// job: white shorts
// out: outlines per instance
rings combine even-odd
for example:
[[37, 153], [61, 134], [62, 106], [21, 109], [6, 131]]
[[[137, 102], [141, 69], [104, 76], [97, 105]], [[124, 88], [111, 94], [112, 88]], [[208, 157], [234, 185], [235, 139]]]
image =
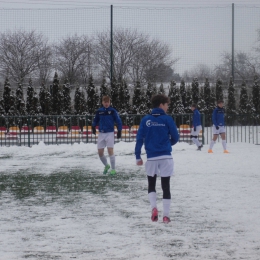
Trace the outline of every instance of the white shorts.
[[221, 134], [226, 132], [225, 127], [226, 126], [219, 126], [219, 127], [218, 131], [215, 126], [214, 124], [213, 126], [213, 135], [216, 135]]
[[114, 132], [110, 132], [106, 133], [99, 132], [97, 144], [97, 148], [100, 149], [102, 149], [106, 147], [111, 148], [115, 147], [114, 146]]
[[158, 175], [156, 176], [167, 177], [172, 176], [174, 172], [174, 165], [173, 158], [171, 157], [166, 158], [162, 156], [162, 158], [158, 157], [148, 159], [146, 163], [145, 164], [145, 168], [147, 175], [152, 177], [156, 174]]
[[192, 128], [191, 135], [195, 136], [199, 136], [200, 131], [202, 130], [202, 126], [200, 125], [198, 126], [196, 126], [196, 131], [194, 131], [194, 127]]

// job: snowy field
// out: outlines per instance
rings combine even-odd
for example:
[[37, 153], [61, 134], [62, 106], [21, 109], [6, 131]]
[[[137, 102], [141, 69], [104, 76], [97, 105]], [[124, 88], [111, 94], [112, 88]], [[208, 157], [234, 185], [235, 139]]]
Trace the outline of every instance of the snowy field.
[[[52, 145], [46, 146], [42, 143], [31, 148], [25, 147], [0, 147], [0, 256], [0, 260], [27, 259], [70, 259], [95, 260], [106, 259], [121, 260], [136, 259], [147, 260], [182, 259], [188, 260], [233, 259], [260, 260], [260, 146], [246, 143], [228, 143], [229, 154], [223, 154], [221, 144], [217, 143], [213, 149], [213, 154], [207, 154], [208, 147], [204, 146], [201, 152], [197, 151], [194, 145], [179, 143], [174, 147], [175, 175], [171, 180], [172, 197], [171, 218], [172, 222], [168, 225], [162, 223], [162, 215], [159, 216], [159, 222], [153, 224], [150, 220], [150, 208], [147, 195], [147, 183], [144, 167], [135, 166], [134, 143], [119, 142], [115, 147], [118, 174], [114, 176], [102, 175], [103, 166], [96, 155], [96, 144]], [[162, 212], [162, 192], [159, 179], [157, 184], [159, 213]]]

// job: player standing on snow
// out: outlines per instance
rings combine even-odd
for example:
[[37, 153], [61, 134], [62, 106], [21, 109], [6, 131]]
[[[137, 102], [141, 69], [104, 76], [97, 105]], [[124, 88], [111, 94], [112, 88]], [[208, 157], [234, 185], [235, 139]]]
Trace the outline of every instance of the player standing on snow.
[[148, 196], [152, 210], [152, 214], [151, 219], [153, 222], [158, 221], [158, 213], [156, 201], [156, 183], [157, 175], [161, 175], [161, 185], [163, 192], [163, 222], [167, 223], [171, 222], [169, 216], [171, 199], [170, 186], [170, 178], [173, 174], [174, 168], [173, 158], [171, 154], [172, 150], [171, 146], [177, 143], [179, 139], [179, 135], [175, 124], [172, 118], [165, 113], [168, 109], [169, 98], [164, 95], [160, 94], [152, 97], [151, 103], [153, 108], [151, 113], [143, 118], [140, 124], [136, 139], [135, 153], [137, 166], [143, 164], [141, 157], [141, 149], [144, 143], [147, 156], [147, 161], [145, 165], [148, 181]]
[[98, 152], [100, 159], [105, 166], [103, 174], [106, 174], [110, 168], [110, 165], [108, 164], [106, 156], [104, 154], [104, 148], [107, 147], [108, 153], [110, 158], [111, 168], [110, 174], [112, 175], [116, 174], [115, 167], [115, 157], [113, 149], [114, 147], [114, 123], [116, 123], [118, 131], [117, 134], [117, 138], [121, 138], [122, 124], [121, 120], [115, 108], [110, 107], [110, 98], [107, 96], [103, 96], [102, 103], [103, 107], [99, 108], [96, 112], [96, 114], [92, 124], [92, 133], [96, 136], [96, 126], [99, 125], [99, 132], [97, 144]]
[[197, 150], [199, 150], [200, 151], [203, 146], [202, 143], [199, 142], [198, 137], [199, 139], [199, 134], [202, 129], [201, 122], [201, 118], [200, 113], [197, 108], [197, 106], [196, 104], [192, 104], [191, 107], [192, 112], [193, 110], [192, 126], [193, 126], [191, 134], [191, 138], [193, 142], [193, 143], [197, 145]]
[[224, 149], [224, 153], [230, 153], [227, 151], [226, 138], [225, 132], [226, 132], [225, 128], [224, 115], [224, 111], [223, 107], [224, 103], [221, 99], [217, 102], [217, 106], [214, 110], [212, 115], [213, 127], [213, 138], [210, 144], [210, 146], [208, 152], [209, 153], [213, 153], [212, 149], [219, 135], [221, 136], [223, 149]]

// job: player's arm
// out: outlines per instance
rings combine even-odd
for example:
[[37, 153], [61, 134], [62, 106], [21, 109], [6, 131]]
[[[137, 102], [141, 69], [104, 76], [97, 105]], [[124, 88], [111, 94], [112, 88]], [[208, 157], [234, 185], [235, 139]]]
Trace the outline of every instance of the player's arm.
[[94, 118], [92, 123], [92, 127], [96, 127], [99, 122], [100, 118], [98, 110], [97, 110]]
[[117, 111], [115, 109], [114, 111], [113, 116], [115, 123], [116, 121], [117, 126], [117, 130], [120, 131], [122, 130], [122, 122], [120, 117]]
[[99, 122], [100, 118], [98, 111], [96, 111], [96, 114], [93, 120], [92, 125], [92, 132], [95, 136], [96, 134], [96, 127]]
[[143, 163], [141, 156], [141, 150], [143, 145], [144, 139], [144, 130], [143, 123], [142, 125], [143, 119], [140, 124], [140, 126], [137, 133], [136, 140], [135, 150], [136, 162], [137, 165], [142, 165]]
[[200, 116], [199, 117], [199, 113], [196, 109], [195, 116], [195, 118], [193, 126], [196, 128], [199, 124], [199, 120]]
[[212, 117], [213, 124], [217, 127], [218, 126], [217, 121], [217, 112], [216, 108], [213, 112]]
[[122, 122], [120, 117], [117, 111], [114, 109], [113, 117], [114, 121], [115, 123], [116, 121], [117, 127], [117, 131], [118, 129], [117, 134], [117, 138], [121, 138], [122, 128]]
[[196, 131], [196, 127], [201, 123], [199, 123], [200, 119], [200, 115], [197, 109], [194, 114], [193, 124], [193, 128], [195, 132]]
[[171, 140], [170, 138], [171, 144], [172, 146], [176, 144], [179, 140], [179, 135], [176, 125], [174, 121], [171, 117], [169, 117], [170, 121], [169, 119], [169, 128], [170, 134]]

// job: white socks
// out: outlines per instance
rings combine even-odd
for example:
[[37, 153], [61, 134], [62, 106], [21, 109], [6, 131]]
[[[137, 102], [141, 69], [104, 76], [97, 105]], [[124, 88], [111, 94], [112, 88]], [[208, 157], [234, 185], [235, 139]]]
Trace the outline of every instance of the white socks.
[[115, 155], [113, 155], [111, 156], [110, 157], [111, 169], [115, 169]]
[[171, 203], [171, 199], [163, 199], [163, 217], [169, 217], [170, 207]]
[[[163, 217], [165, 216], [169, 217], [170, 211], [171, 199], [163, 199]], [[156, 199], [156, 192], [151, 192], [148, 194], [149, 202], [150, 200], [151, 209], [156, 208], [157, 208]]]
[[215, 143], [216, 142], [212, 140], [210, 144], [209, 150], [210, 149], [211, 151], [213, 147]]
[[[224, 150], [228, 149], [227, 148], [227, 145], [226, 140], [222, 140], [222, 145]], [[216, 143], [212, 140], [210, 144], [209, 150], [210, 149], [211, 151], [214, 145]]]
[[[115, 169], [115, 155], [111, 155], [113, 156], [109, 156], [111, 165], [111, 169]], [[104, 155], [100, 157], [101, 162], [106, 166], [108, 164], [107, 159], [105, 155]]]
[[106, 166], [107, 164], [107, 160], [105, 155], [104, 155], [100, 157], [101, 162]]
[[192, 138], [192, 142], [193, 140], [194, 144], [198, 145], [196, 146], [199, 147], [201, 145], [198, 139], [196, 138]]
[[224, 150], [228, 149], [227, 148], [226, 140], [222, 140], [222, 145]]
[[157, 208], [156, 201], [156, 192], [150, 192], [148, 195], [148, 196], [152, 210], [154, 208]]

